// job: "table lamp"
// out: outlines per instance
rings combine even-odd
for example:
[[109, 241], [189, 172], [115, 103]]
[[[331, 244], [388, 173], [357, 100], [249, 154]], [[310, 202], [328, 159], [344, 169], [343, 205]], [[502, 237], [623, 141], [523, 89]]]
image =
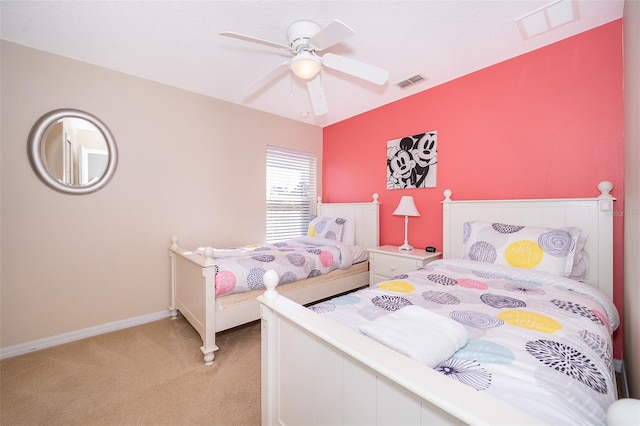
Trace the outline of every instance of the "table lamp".
[[415, 205], [414, 200], [412, 196], [402, 196], [400, 201], [397, 207], [392, 215], [405, 216], [404, 225], [405, 223], [404, 240], [404, 244], [399, 247], [399, 250], [411, 250], [414, 248], [408, 244], [407, 234], [408, 228], [408, 216], [420, 216]]

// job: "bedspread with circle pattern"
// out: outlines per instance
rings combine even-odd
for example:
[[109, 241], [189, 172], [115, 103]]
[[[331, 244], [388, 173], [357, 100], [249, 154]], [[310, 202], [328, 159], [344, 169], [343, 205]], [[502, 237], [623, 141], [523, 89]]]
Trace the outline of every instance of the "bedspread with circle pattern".
[[612, 334], [619, 322], [617, 310], [611, 301], [598, 290], [585, 284], [552, 274], [468, 260], [439, 260], [420, 269], [377, 284], [375, 288], [368, 288], [314, 305], [310, 309], [355, 329], [364, 323], [409, 305], [418, 305], [452, 319], [465, 326], [469, 335], [469, 341], [450, 358], [441, 362], [435, 369], [450, 378], [497, 397], [552, 424], [606, 424], [606, 409], [617, 397], [612, 355]]

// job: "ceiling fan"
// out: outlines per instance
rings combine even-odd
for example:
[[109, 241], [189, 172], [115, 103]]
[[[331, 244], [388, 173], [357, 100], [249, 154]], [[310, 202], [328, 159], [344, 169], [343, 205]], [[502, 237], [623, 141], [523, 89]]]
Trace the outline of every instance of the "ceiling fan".
[[390, 76], [387, 70], [345, 57], [329, 53], [319, 56], [318, 52], [325, 50], [355, 35], [355, 31], [340, 21], [335, 20], [323, 28], [314, 22], [306, 20], [293, 22], [287, 29], [287, 35], [288, 45], [282, 44], [228, 31], [219, 34], [223, 36], [261, 44], [290, 52], [293, 56], [290, 60], [279, 64], [245, 89], [249, 91], [265, 84], [287, 70], [291, 70], [300, 79], [306, 80], [307, 88], [312, 106], [315, 115], [323, 115], [327, 113], [328, 109], [319, 74], [322, 66], [380, 85], [384, 85]]

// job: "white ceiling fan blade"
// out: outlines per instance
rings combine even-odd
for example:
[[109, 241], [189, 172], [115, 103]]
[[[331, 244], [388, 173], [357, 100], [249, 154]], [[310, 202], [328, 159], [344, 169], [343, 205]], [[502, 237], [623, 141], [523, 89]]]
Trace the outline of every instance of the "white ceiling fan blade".
[[354, 35], [355, 35], [355, 31], [339, 20], [335, 20], [322, 29], [309, 40], [309, 44], [316, 50], [320, 51], [341, 42]]
[[323, 89], [321, 84], [321, 80], [319, 74], [313, 79], [307, 81], [307, 85], [309, 96], [315, 116], [325, 115], [328, 111], [328, 108], [325, 97]]
[[286, 45], [265, 40], [254, 37], [232, 32], [227, 31], [219, 33], [219, 35], [223, 36], [242, 40], [256, 43], [272, 47], [283, 50], [292, 51], [290, 47]]
[[327, 67], [371, 82], [380, 85], [382, 85], [386, 83], [389, 77], [389, 73], [387, 70], [371, 65], [345, 57], [327, 53], [322, 58], [323, 65]]
[[243, 89], [242, 92], [246, 95], [250, 94], [258, 90], [258, 89], [277, 77], [282, 74], [289, 69], [289, 61], [287, 61], [277, 65], [277, 66], [270, 70], [265, 74], [255, 81]]

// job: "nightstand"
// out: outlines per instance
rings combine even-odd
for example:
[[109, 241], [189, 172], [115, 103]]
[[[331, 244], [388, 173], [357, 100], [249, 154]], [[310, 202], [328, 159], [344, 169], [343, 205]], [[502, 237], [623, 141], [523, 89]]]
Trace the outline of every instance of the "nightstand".
[[374, 248], [368, 249], [369, 256], [370, 286], [397, 276], [417, 269], [426, 265], [432, 261], [440, 258], [442, 252], [427, 252], [423, 249], [419, 249], [415, 248], [407, 251], [399, 250], [398, 246], [385, 245]]

